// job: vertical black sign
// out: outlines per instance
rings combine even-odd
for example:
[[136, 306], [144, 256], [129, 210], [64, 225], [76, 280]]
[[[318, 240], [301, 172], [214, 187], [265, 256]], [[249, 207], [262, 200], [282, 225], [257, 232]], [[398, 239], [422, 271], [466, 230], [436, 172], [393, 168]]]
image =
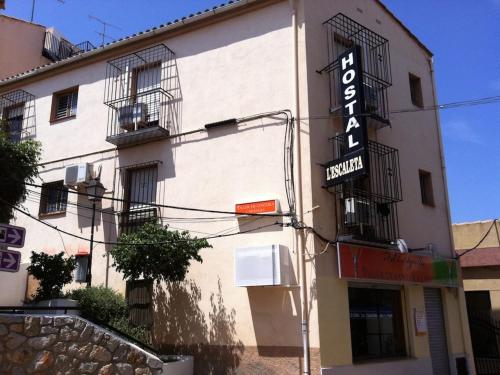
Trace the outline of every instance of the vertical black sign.
[[340, 83], [340, 89], [344, 130], [344, 147], [343, 156], [339, 159], [334, 160], [330, 162], [325, 166], [326, 172], [326, 185], [329, 186], [337, 185], [347, 179], [361, 176], [368, 173], [368, 164], [366, 119], [363, 113], [364, 105], [364, 96], [362, 75], [361, 46], [356, 46], [339, 55]]

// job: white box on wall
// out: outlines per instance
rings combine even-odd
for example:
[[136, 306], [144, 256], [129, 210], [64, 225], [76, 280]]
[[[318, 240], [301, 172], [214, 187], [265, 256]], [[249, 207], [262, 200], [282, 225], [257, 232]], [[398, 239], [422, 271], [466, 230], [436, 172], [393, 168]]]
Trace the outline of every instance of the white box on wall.
[[234, 254], [235, 276], [235, 286], [243, 287], [258, 286], [289, 286], [292, 279], [292, 268], [288, 248], [282, 245], [276, 244], [263, 246], [240, 248], [236, 248]]

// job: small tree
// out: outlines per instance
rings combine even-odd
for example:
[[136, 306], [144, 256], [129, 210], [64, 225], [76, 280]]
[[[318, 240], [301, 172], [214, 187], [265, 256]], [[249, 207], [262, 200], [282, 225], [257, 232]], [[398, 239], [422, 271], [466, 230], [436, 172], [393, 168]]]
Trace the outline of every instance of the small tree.
[[65, 259], [63, 252], [53, 255], [49, 255], [45, 253], [41, 252], [40, 253], [32, 252], [31, 259], [31, 264], [26, 270], [37, 279], [40, 284], [33, 299], [36, 301], [62, 297], [62, 288], [73, 280], [73, 272], [76, 267], [76, 259], [72, 256]]
[[12, 206], [16, 206], [25, 200], [27, 192], [25, 182], [33, 182], [38, 173], [38, 169], [37, 165], [39, 161], [41, 153], [41, 147], [39, 142], [29, 140], [17, 143], [11, 142], [7, 133], [2, 131], [4, 124], [0, 123], [0, 219], [0, 223], [8, 223], [13, 216], [13, 211]]
[[204, 239], [192, 238], [187, 231], [180, 232], [175, 230], [171, 230], [156, 223], [151, 222], [145, 224], [137, 231], [131, 234], [122, 234], [118, 239], [118, 244], [111, 251], [115, 267], [122, 272], [125, 280], [137, 280], [141, 278], [153, 281], [182, 281], [185, 277], [192, 260], [202, 262], [199, 250], [213, 247]]

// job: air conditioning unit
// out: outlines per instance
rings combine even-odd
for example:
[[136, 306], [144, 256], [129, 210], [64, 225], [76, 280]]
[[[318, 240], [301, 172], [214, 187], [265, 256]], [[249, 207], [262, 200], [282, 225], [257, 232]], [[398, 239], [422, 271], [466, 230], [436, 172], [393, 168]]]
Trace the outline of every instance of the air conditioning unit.
[[263, 286], [284, 286], [289, 285], [293, 279], [293, 270], [291, 265], [289, 251], [285, 246], [274, 244], [265, 246], [240, 248], [235, 249], [234, 257], [235, 273], [235, 285], [240, 287]]
[[345, 210], [345, 215], [344, 219], [346, 225], [354, 225], [363, 224], [368, 225], [370, 224], [371, 204], [369, 200], [357, 197], [355, 198], [347, 198], [344, 200]]
[[378, 110], [379, 105], [378, 100], [379, 96], [377, 88], [373, 86], [366, 83], [363, 83], [364, 92], [365, 106], [365, 110], [370, 113], [377, 112]]
[[92, 177], [92, 165], [88, 163], [82, 163], [66, 167], [65, 171], [64, 186], [77, 186], [81, 184], [85, 184], [89, 182]]
[[134, 103], [136, 104], [127, 105], [119, 108], [118, 113], [118, 121], [120, 128], [129, 131], [137, 130], [140, 126], [146, 124], [147, 112], [148, 107], [146, 103]]

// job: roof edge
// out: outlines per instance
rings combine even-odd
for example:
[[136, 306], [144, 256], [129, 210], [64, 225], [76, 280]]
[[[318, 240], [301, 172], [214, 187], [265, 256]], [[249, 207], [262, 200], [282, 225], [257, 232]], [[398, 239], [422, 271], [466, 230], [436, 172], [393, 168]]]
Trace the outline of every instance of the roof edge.
[[0, 14], [0, 18], [5, 18], [22, 23], [31, 25], [36, 27], [40, 27], [44, 29], [47, 29], [47, 27], [43, 25], [32, 22], [31, 22], [18, 18], [4, 14]]
[[428, 48], [427, 48], [423, 42], [421, 42], [419, 38], [413, 33], [411, 31], [399, 18], [395, 16], [395, 14], [391, 11], [389, 9], [381, 0], [376, 0], [376, 1], [382, 8], [387, 13], [398, 23], [411, 38], [415, 40], [415, 41], [430, 57], [434, 56], [433, 52]]

